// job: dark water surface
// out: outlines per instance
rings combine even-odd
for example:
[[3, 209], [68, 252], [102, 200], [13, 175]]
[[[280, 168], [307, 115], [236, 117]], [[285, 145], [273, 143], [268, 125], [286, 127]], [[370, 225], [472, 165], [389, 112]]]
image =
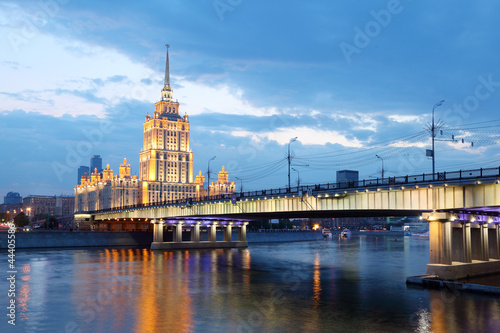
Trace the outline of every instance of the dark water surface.
[[[17, 300], [16, 327], [8, 325], [5, 309], [0, 324], [0, 332], [321, 332], [500, 332], [500, 303], [497, 297], [406, 287], [405, 280], [407, 276], [423, 274], [428, 260], [428, 240], [392, 237], [360, 235], [347, 240], [336, 238], [326, 241], [262, 244], [253, 244], [246, 250], [151, 251], [147, 249], [102, 248], [98, 249], [18, 250], [16, 254], [18, 273], [16, 277]], [[3, 278], [0, 285], [2, 308], [6, 309], [8, 284]], [[6, 252], [2, 252], [2, 272], [7, 272]]]

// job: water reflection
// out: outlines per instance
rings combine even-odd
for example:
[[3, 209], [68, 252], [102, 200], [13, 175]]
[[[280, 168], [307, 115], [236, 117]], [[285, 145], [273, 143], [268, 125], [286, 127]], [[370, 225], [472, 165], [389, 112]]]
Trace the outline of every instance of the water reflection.
[[409, 238], [396, 241], [392, 238], [380, 237], [354, 236], [350, 239], [310, 242], [252, 245], [249, 249], [235, 250], [151, 251], [147, 249], [96, 249], [44, 251], [19, 251], [17, 264], [21, 267], [18, 283], [18, 325], [14, 331], [25, 332], [163, 332], [317, 332], [340, 331], [372, 332], [383, 331], [408, 332], [443, 332], [460, 331], [491, 332], [500, 328], [500, 305], [497, 298], [486, 296], [405, 287], [406, 275], [416, 275], [425, 271], [428, 255], [428, 243], [415, 242]]

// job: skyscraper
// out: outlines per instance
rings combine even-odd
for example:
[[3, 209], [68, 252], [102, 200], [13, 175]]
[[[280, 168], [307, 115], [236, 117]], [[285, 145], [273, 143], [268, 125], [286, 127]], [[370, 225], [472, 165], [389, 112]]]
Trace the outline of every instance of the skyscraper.
[[179, 114], [179, 103], [173, 100], [173, 93], [170, 85], [168, 44], [167, 47], [164, 86], [161, 92], [161, 100], [156, 103], [153, 117], [146, 115], [144, 125], [144, 146], [140, 154], [140, 179], [142, 183], [140, 203], [148, 203], [192, 197], [196, 196], [196, 187], [193, 183], [193, 154], [189, 145], [190, 124], [186, 113], [182, 118]]
[[102, 165], [102, 157], [101, 159], [100, 155], [93, 155], [90, 160], [90, 172], [93, 173], [94, 173], [96, 168], [97, 168], [97, 172], [102, 173], [103, 170]]
[[90, 177], [89, 167], [87, 166], [80, 166], [78, 170], [78, 175], [77, 184], [81, 184], [81, 178], [86, 175]]

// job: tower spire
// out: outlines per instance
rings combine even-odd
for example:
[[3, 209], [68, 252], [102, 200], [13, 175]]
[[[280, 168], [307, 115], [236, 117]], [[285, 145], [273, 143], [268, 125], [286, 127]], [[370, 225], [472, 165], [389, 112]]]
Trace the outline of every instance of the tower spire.
[[168, 51], [170, 46], [171, 45], [167, 44], [165, 45], [167, 49], [166, 58], [165, 76], [164, 84], [165, 88], [170, 88], [170, 82], [169, 65], [169, 55]]
[[173, 97], [172, 90], [170, 86], [170, 82], [169, 61], [169, 51], [170, 45], [166, 44], [167, 51], [166, 54], [166, 62], [165, 73], [164, 86], [161, 93], [163, 102], [164, 101], [169, 101], [169, 102], [173, 101]]

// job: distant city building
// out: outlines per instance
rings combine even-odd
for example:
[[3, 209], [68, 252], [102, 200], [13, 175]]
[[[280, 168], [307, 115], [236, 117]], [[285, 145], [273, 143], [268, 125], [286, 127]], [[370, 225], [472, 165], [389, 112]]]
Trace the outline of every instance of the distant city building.
[[348, 170], [341, 170], [336, 172], [336, 182], [341, 183], [354, 182], [358, 182], [359, 180], [359, 173], [358, 171]]
[[29, 217], [33, 217], [39, 215], [43, 215], [56, 216], [56, 196], [32, 195], [24, 198], [23, 201], [23, 205]]
[[88, 166], [80, 166], [78, 170], [78, 173], [77, 184], [81, 184], [81, 180], [85, 175], [90, 176], [90, 170]]
[[4, 204], [11, 205], [21, 204], [23, 200], [19, 193], [15, 192], [9, 192], [4, 198]]
[[68, 216], [73, 215], [74, 211], [75, 203], [75, 197], [73, 196], [56, 196], [56, 203], [55, 216]]
[[90, 160], [90, 171], [93, 172], [96, 168], [100, 174], [103, 170], [102, 165], [102, 157], [101, 159], [100, 155], [93, 155]]

